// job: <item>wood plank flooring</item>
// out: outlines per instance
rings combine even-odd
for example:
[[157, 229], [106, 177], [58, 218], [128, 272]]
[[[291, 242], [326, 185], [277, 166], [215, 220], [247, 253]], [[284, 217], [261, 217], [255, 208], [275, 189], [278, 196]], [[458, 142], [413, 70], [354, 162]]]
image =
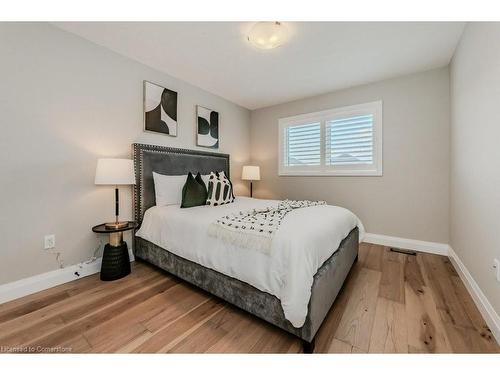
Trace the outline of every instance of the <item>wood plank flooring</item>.
[[[98, 275], [91, 276], [0, 305], [0, 352], [5, 352], [7, 347], [45, 349], [54, 347], [66, 352], [193, 353], [297, 353], [302, 351], [300, 340], [152, 266], [135, 262], [131, 276], [112, 282], [101, 282]], [[317, 334], [315, 352], [323, 353], [499, 353], [500, 349], [447, 257], [420, 253], [415, 256], [391, 252], [385, 247], [362, 243], [360, 247], [359, 260], [350, 273], [342, 291]]]

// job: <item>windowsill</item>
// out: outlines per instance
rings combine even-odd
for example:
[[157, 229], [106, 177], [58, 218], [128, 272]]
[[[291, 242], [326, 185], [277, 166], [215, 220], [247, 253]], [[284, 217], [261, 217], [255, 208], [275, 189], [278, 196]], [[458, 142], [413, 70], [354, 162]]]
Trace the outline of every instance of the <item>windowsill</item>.
[[382, 171], [366, 170], [359, 170], [355, 171], [279, 171], [278, 176], [290, 176], [294, 177], [313, 176], [332, 176], [343, 177], [341, 176], [348, 177], [379, 177], [383, 176]]

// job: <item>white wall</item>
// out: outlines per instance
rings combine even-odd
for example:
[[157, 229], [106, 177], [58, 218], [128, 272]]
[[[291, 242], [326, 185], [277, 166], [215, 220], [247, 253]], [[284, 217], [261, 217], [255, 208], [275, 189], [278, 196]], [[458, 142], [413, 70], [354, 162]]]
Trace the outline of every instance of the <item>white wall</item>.
[[[253, 111], [251, 115], [251, 148], [252, 162], [261, 166], [262, 180], [254, 185], [254, 194], [258, 197], [325, 200], [329, 203], [349, 208], [360, 217], [368, 232], [419, 240], [448, 243], [449, 179], [449, 69], [445, 67], [439, 69], [352, 88]], [[383, 99], [383, 177], [278, 177], [278, 122], [279, 118], [338, 107], [369, 102]]]
[[[240, 181], [241, 167], [249, 158], [249, 111], [223, 99], [167, 75], [154, 70], [47, 24], [14, 24], [0, 23], [0, 127], [0, 239], [0, 284], [58, 268], [54, 255], [43, 253], [43, 238], [44, 234], [56, 234], [57, 250], [61, 251], [66, 264], [75, 264], [88, 259], [99, 242], [91, 231], [93, 225], [112, 219], [115, 210], [112, 187], [98, 187], [93, 184], [96, 161], [98, 157], [131, 157], [131, 143], [140, 142], [195, 149], [195, 105], [199, 104], [220, 111], [220, 152], [231, 153], [231, 175], [234, 181], [236, 193], [247, 194], [247, 186]], [[155, 82], [178, 92], [178, 138], [143, 132], [142, 80]], [[124, 188], [121, 197], [122, 219], [132, 219], [131, 189]]]
[[500, 283], [495, 280], [495, 273], [492, 267], [494, 257], [500, 258], [500, 115], [500, 23], [469, 23], [466, 28], [451, 63], [451, 163], [450, 184], [451, 188], [450, 225], [451, 246], [465, 265], [496, 311], [500, 313]]

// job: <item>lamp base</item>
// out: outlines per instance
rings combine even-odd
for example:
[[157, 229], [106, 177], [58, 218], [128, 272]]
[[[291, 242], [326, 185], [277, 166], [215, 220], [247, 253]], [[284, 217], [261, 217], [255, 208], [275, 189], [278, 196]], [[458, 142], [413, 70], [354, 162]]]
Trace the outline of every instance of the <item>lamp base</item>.
[[108, 229], [120, 229], [124, 228], [128, 226], [128, 221], [124, 221], [126, 222], [117, 222], [105, 223], [105, 228]]
[[131, 271], [128, 249], [126, 242], [122, 242], [116, 246], [109, 244], [105, 245], [102, 260], [100, 279], [104, 281], [110, 281], [119, 279], [128, 275]]

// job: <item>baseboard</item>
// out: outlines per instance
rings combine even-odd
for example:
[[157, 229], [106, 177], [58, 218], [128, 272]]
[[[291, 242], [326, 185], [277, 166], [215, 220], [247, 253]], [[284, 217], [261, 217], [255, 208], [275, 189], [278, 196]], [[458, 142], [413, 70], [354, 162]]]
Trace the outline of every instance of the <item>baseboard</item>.
[[411, 250], [447, 256], [448, 252], [449, 244], [423, 241], [383, 235], [370, 233], [366, 233], [364, 237], [363, 241], [374, 244]]
[[472, 297], [476, 305], [491, 331], [497, 342], [500, 346], [500, 318], [499, 316], [466, 267], [451, 247], [448, 250], [449, 257], [456, 270], [467, 289], [469, 293]]
[[130, 246], [128, 249], [130, 262], [136, 261], [135, 260], [135, 258], [133, 252], [133, 250]]
[[81, 263], [30, 277], [9, 283], [0, 285], [0, 303], [3, 303], [22, 297], [65, 283], [100, 272], [101, 258], [97, 258], [93, 263]]
[[[16, 281], [1, 285], [0, 286], [0, 304], [38, 292], [59, 285], [87, 276], [100, 272], [101, 266], [101, 258], [98, 258], [91, 263], [85, 262], [30, 277]], [[132, 251], [129, 247], [129, 255], [132, 263], [135, 259]]]

